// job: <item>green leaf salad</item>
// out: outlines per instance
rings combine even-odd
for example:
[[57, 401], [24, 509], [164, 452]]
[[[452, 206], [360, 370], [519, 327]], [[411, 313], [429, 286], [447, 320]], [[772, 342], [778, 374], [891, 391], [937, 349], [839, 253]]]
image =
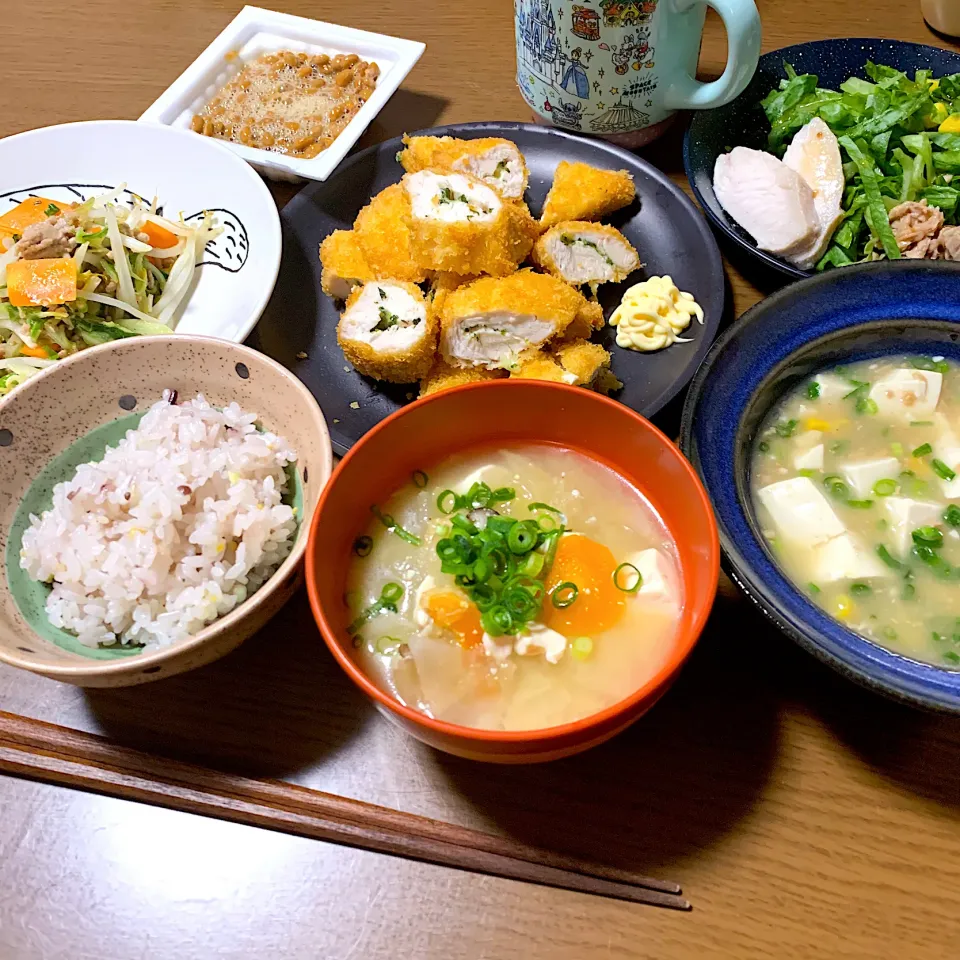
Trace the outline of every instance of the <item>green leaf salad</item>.
[[206, 213], [196, 224], [161, 216], [155, 199], [151, 204], [135, 196], [123, 203], [124, 185], [77, 205], [33, 197], [0, 216], [0, 397], [47, 366], [86, 347], [132, 336], [170, 333], [175, 328], [179, 310], [190, 289], [193, 274], [207, 243], [221, 232], [212, 214]]
[[771, 125], [767, 146], [780, 157], [795, 134], [814, 118], [821, 118], [836, 136], [845, 159], [843, 170], [846, 184], [842, 204], [843, 217], [816, 267], [817, 271], [861, 261], [906, 256], [944, 256], [919, 247], [908, 253], [891, 224], [890, 211], [912, 201], [940, 210], [946, 226], [960, 224], [960, 181], [954, 179], [960, 171], [960, 74], [934, 79], [930, 70], [917, 70], [912, 79], [907, 74], [888, 66], [867, 62], [864, 72], [869, 79], [850, 77], [836, 90], [820, 88], [815, 74], [797, 74], [791, 65], [785, 64], [787, 76], [761, 103]]

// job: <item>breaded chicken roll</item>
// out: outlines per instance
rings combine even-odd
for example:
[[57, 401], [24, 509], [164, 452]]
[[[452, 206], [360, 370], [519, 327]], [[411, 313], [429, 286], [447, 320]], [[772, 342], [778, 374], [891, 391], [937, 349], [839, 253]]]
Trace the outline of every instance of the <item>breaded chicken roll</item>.
[[454, 387], [470, 383], [499, 379], [506, 375], [501, 370], [490, 370], [480, 367], [463, 368], [451, 367], [442, 360], [437, 359], [425, 377], [421, 380], [419, 397], [424, 397]]
[[614, 171], [596, 168], [584, 163], [561, 161], [556, 168], [553, 183], [545, 201], [540, 221], [541, 228], [545, 229], [565, 221], [594, 221], [631, 203], [635, 197], [635, 189], [632, 177], [626, 170]]
[[548, 230], [538, 239], [533, 251], [533, 261], [544, 269], [568, 283], [579, 285], [622, 281], [640, 266], [639, 258], [636, 251], [621, 232], [611, 226], [583, 221], [564, 221]]
[[514, 142], [501, 138], [479, 138], [467, 140], [449, 137], [404, 137], [405, 149], [398, 154], [398, 159], [407, 173], [430, 169], [440, 172], [458, 172], [470, 174], [494, 189], [505, 199], [516, 200], [522, 197], [527, 186], [528, 172], [523, 155]]
[[524, 352], [540, 346], [553, 337], [563, 334], [581, 309], [584, 299], [574, 288], [551, 276], [535, 273], [528, 269], [504, 278], [483, 278], [449, 293], [444, 302], [440, 319], [441, 332], [440, 345], [445, 362], [457, 367], [483, 366], [489, 369], [513, 369]]
[[609, 371], [612, 356], [602, 345], [583, 340], [577, 340], [559, 345], [553, 352], [553, 356], [564, 372], [566, 382], [581, 386], [593, 387], [604, 371]]
[[425, 170], [404, 176], [402, 183], [409, 202], [408, 219], [412, 255], [423, 267], [460, 274], [486, 274], [504, 276], [512, 273], [530, 252], [537, 232], [536, 225], [524, 204], [506, 202], [492, 189], [477, 179], [465, 174], [442, 174]]
[[454, 290], [479, 278], [474, 275], [462, 275], [446, 272], [437, 272], [431, 281], [427, 297], [428, 302], [433, 310], [439, 315], [447, 295]]
[[426, 375], [434, 360], [437, 342], [437, 323], [435, 314], [428, 310], [422, 293], [416, 285], [394, 281], [378, 280], [369, 282], [356, 289], [350, 296], [338, 325], [337, 336], [345, 357], [361, 373], [375, 379], [398, 383], [413, 382]]
[[346, 300], [354, 288], [375, 277], [359, 244], [356, 232], [352, 230], [337, 230], [326, 237], [321, 244], [319, 254], [322, 267], [321, 286], [324, 293], [336, 299]]
[[605, 321], [603, 308], [599, 302], [582, 297], [576, 316], [573, 321], [564, 332], [562, 339], [566, 341], [589, 339], [593, 333], [603, 328]]
[[392, 184], [377, 195], [359, 212], [354, 225], [357, 240], [368, 264], [376, 277], [389, 278], [412, 283], [422, 282], [427, 276], [427, 272], [412, 255], [408, 219], [409, 203], [402, 185]]
[[531, 379], [562, 383], [571, 383], [570, 376], [554, 358], [543, 351], [537, 351], [527, 356], [521, 357], [518, 366], [510, 375], [510, 379]]

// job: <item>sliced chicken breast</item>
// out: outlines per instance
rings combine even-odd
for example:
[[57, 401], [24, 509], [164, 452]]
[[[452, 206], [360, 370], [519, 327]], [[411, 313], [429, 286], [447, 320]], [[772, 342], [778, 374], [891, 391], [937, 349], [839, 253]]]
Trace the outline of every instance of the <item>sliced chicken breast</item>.
[[398, 383], [413, 382], [426, 375], [433, 363], [437, 341], [437, 321], [428, 309], [422, 293], [416, 285], [394, 281], [370, 281], [357, 289], [350, 295], [338, 326], [338, 340], [346, 358], [360, 373], [378, 379]]
[[554, 277], [523, 270], [502, 279], [483, 278], [454, 291], [446, 297], [440, 317], [441, 337], [440, 345], [445, 362], [456, 367], [480, 366], [489, 369], [515, 369], [522, 353], [540, 346], [553, 337], [564, 332], [579, 312], [583, 299], [576, 290]]
[[769, 153], [744, 147], [735, 147], [732, 151], [717, 158], [714, 174], [714, 187], [717, 198], [727, 213], [752, 236], [761, 249], [784, 256], [805, 250], [819, 233], [820, 224], [811, 188], [797, 172]]
[[803, 249], [790, 254], [789, 259], [803, 269], [812, 269], [823, 255], [837, 226], [843, 217], [842, 202], [845, 183], [838, 140], [824, 121], [817, 116], [796, 133], [783, 158], [784, 164], [798, 173], [810, 187], [819, 224], [817, 232]]
[[542, 235], [535, 245], [533, 253], [534, 262], [556, 276], [574, 285], [620, 282], [639, 267], [639, 258], [636, 251], [621, 233], [613, 227], [588, 222], [566, 221], [555, 226]]
[[473, 176], [458, 173], [442, 174], [428, 169], [404, 176], [402, 183], [409, 203], [408, 223], [413, 256], [425, 268], [461, 274], [487, 274], [502, 276], [512, 273], [531, 250], [536, 232], [535, 223], [523, 203], [505, 203], [497, 192]]

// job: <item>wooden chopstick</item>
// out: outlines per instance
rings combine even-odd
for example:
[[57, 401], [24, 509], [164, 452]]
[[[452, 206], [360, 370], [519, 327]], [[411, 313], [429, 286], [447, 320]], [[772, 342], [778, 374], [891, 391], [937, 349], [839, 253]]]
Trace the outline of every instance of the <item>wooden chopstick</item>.
[[678, 885], [575, 859], [474, 830], [276, 780], [260, 780], [213, 771], [197, 765], [158, 757], [113, 743], [103, 737], [0, 711], [0, 771], [189, 812], [276, 830], [449, 867], [612, 898], [682, 910], [691, 909]]

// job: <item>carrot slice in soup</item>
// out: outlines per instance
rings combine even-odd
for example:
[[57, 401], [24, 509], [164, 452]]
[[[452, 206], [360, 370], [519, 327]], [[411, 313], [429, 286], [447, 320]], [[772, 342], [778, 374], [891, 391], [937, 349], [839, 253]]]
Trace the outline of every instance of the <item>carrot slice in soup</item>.
[[52, 258], [53, 259], [17, 260], [7, 265], [7, 286], [9, 303], [14, 306], [46, 306], [75, 301], [77, 297], [77, 272], [73, 258]]
[[21, 235], [28, 226], [43, 221], [52, 215], [56, 215], [60, 213], [68, 214], [73, 211], [74, 205], [41, 197], [30, 197], [0, 216], [0, 239], [7, 238], [13, 239]]
[[180, 238], [175, 234], [164, 227], [148, 219], [139, 229], [147, 235], [152, 246], [159, 249], [168, 249], [175, 246], [179, 241]]

